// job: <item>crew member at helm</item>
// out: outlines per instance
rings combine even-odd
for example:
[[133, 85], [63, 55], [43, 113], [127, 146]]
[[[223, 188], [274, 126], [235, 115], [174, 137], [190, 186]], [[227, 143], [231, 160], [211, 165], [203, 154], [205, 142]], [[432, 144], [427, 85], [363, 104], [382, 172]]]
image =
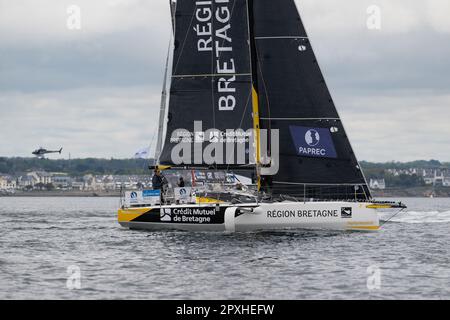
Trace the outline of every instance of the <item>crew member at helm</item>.
[[155, 169], [154, 172], [154, 174], [152, 180], [152, 185], [154, 190], [162, 190], [163, 186], [163, 183], [164, 179], [159, 169]]

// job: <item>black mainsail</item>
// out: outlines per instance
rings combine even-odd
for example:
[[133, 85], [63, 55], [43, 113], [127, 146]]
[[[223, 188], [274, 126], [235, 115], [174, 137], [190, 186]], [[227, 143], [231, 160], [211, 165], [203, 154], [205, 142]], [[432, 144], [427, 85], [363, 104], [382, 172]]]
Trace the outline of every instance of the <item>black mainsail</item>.
[[[223, 138], [225, 132], [235, 130], [247, 131], [253, 129], [251, 91], [252, 83], [247, 0], [177, 0], [175, 14], [175, 41], [167, 129], [164, 147], [159, 159], [160, 164], [169, 165], [221, 166], [229, 168], [249, 164], [251, 160], [248, 142], [241, 132], [241, 138], [229, 143], [226, 150], [207, 150], [209, 144]], [[244, 158], [237, 155], [241, 144], [246, 150], [247, 154]], [[229, 142], [234, 138], [231, 131], [227, 136]], [[181, 142], [186, 146], [178, 151]], [[213, 159], [208, 160], [205, 152]]]
[[[223, 167], [232, 169], [244, 165], [259, 169], [259, 130], [273, 131], [279, 130], [279, 156], [268, 153], [272, 159], [279, 158], [279, 169], [276, 175], [262, 176], [263, 190], [274, 195], [288, 195], [306, 198], [335, 199], [367, 199], [371, 197], [368, 187], [322, 74], [296, 6], [294, 0], [178, 0], [175, 12], [175, 41], [167, 132], [164, 147], [158, 162], [163, 165], [182, 165], [200, 167]], [[213, 152], [214, 160], [207, 162], [196, 154], [196, 150], [202, 153], [213, 134], [206, 132], [213, 128], [223, 132], [232, 129], [250, 130], [255, 133], [256, 147], [247, 145], [249, 156], [244, 159], [234, 159], [230, 163], [230, 150], [221, 153]], [[193, 143], [193, 148], [178, 150], [183, 135], [191, 138], [186, 143]], [[181, 127], [186, 130], [180, 136], [178, 131]], [[174, 162], [174, 155], [181, 154], [178, 160]], [[234, 149], [240, 149], [236, 142]]]

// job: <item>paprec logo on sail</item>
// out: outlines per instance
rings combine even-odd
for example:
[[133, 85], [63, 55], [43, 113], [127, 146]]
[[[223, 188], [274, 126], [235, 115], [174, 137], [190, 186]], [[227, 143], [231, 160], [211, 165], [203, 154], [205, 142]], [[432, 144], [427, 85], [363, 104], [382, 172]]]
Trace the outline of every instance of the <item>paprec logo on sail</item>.
[[330, 130], [327, 128], [314, 128], [299, 126], [290, 126], [290, 131], [296, 150], [297, 155], [301, 156], [310, 157], [333, 158], [337, 158], [336, 150], [332, 139]]

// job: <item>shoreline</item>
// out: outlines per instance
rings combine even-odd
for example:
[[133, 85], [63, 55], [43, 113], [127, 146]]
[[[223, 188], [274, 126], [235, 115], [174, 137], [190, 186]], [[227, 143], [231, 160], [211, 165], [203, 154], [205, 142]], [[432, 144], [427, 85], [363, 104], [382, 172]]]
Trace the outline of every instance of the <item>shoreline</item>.
[[114, 192], [113, 191], [109, 192], [79, 191], [39, 191], [23, 192], [18, 192], [6, 194], [0, 194], [0, 197], [120, 197], [120, 191]]
[[428, 186], [424, 187], [402, 188], [390, 188], [383, 190], [372, 190], [372, 196], [376, 198], [377, 197], [389, 198], [398, 197], [402, 197], [433, 198], [431, 197], [438, 198], [450, 198], [450, 188], [444, 187], [435, 188]]
[[[450, 198], [450, 188], [439, 188], [433, 189], [429, 187], [417, 187], [415, 188], [395, 188], [383, 190], [372, 190], [372, 196], [375, 198], [406, 198], [410, 197], [419, 198], [430, 198], [431, 195], [436, 198]], [[14, 193], [0, 193], [0, 198], [3, 197], [120, 197], [120, 191], [65, 191], [57, 190], [55, 191], [17, 191]]]

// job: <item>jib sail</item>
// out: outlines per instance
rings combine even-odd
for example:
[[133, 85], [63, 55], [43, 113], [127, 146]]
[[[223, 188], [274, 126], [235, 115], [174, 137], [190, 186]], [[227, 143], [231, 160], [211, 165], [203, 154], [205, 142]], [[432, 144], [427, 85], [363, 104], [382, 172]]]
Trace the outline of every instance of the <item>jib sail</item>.
[[278, 129], [280, 136], [279, 172], [274, 176], [264, 178], [267, 189], [274, 194], [282, 194], [320, 198], [371, 198], [364, 177], [326, 84], [296, 6], [294, 0], [252, 0], [252, 20], [257, 66], [260, 119], [262, 129]]

